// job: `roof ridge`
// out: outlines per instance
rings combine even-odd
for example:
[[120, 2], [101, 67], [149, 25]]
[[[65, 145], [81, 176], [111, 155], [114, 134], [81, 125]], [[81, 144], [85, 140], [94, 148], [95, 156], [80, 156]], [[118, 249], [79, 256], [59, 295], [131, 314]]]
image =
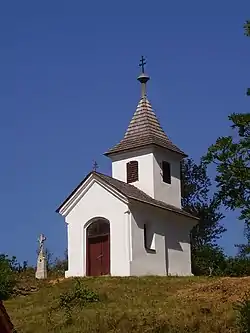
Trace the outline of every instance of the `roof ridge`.
[[105, 174], [96, 171], [92, 171], [87, 175], [69, 195], [57, 209], [56, 212], [60, 212], [61, 209], [70, 199], [87, 180], [91, 175], [95, 175], [112, 187], [114, 187], [118, 191], [129, 199], [138, 201], [147, 204], [160, 208], [177, 213], [183, 215], [196, 219], [198, 219], [192, 215], [181, 208], [176, 207], [159, 200], [158, 201], [135, 186], [131, 184], [129, 184]]
[[[124, 195], [132, 199], [146, 203], [166, 209], [171, 210], [172, 210], [177, 213], [192, 217], [192, 218], [196, 218], [196, 217], [182, 209], [166, 203], [160, 200], [155, 199], [137, 187], [133, 185], [107, 175], [102, 173], [97, 172], [93, 172], [91, 173], [95, 174], [101, 178], [102, 180], [107, 181], [107, 177], [108, 178], [110, 182], [109, 186], [110, 185], [114, 187], [120, 192]], [[135, 195], [133, 196], [132, 194], [130, 195], [124, 191], [116, 187], [114, 183], [118, 183], [125, 187], [137, 192], [137, 195], [140, 194], [141, 198], [136, 197]]]

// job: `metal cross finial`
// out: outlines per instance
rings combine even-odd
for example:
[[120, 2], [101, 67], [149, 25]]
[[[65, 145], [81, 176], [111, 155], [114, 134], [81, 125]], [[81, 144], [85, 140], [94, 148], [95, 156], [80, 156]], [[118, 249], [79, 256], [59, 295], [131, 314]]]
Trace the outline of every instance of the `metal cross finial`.
[[98, 165], [96, 161], [94, 161], [93, 166], [93, 171], [95, 171], [96, 172], [99, 166]]
[[142, 73], [145, 73], [144, 67], [146, 64], [146, 60], [143, 55], [140, 60], [139, 66], [142, 68]]

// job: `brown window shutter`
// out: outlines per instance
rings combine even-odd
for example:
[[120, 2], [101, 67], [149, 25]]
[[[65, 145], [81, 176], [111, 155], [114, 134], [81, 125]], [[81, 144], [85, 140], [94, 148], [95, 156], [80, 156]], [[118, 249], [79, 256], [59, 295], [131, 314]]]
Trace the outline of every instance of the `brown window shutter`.
[[138, 173], [138, 161], [131, 161], [127, 163], [127, 183], [132, 183], [139, 180]]

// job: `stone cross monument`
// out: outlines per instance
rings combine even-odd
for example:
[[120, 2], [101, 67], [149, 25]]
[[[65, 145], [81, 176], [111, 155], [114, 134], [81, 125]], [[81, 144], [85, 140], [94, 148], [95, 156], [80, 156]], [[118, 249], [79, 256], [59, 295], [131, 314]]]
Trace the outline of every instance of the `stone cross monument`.
[[46, 239], [46, 237], [42, 234], [41, 234], [38, 240], [39, 244], [39, 249], [37, 261], [37, 265], [35, 277], [38, 279], [46, 279], [47, 277], [47, 262], [44, 249], [44, 243]]

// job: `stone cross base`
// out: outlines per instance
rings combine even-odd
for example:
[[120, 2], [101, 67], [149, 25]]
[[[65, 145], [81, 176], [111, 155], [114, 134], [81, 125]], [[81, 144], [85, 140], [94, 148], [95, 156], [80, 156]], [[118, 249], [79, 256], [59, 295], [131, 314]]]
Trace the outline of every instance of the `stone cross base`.
[[37, 262], [36, 274], [35, 275], [36, 279], [46, 279], [47, 277], [47, 265], [46, 258], [42, 256], [39, 256]]

